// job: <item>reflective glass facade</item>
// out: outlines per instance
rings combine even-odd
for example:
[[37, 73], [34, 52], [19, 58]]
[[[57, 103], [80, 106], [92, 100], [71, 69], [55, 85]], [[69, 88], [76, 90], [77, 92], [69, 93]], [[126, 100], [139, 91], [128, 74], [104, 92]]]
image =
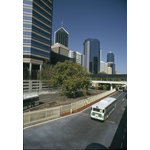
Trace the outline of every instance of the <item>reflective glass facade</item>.
[[55, 32], [55, 40], [54, 38], [55, 42], [55, 43], [59, 43], [67, 47], [68, 47], [69, 33], [62, 27], [56, 31]]
[[94, 74], [97, 74], [100, 70], [100, 41], [96, 39], [86, 39], [84, 43], [83, 44], [83, 59], [82, 66], [86, 67], [88, 72], [90, 72]]
[[114, 54], [111, 52], [110, 51], [107, 55], [107, 59], [108, 67], [111, 67], [112, 69], [112, 74], [115, 74], [115, 69], [114, 58]]
[[111, 52], [110, 51], [107, 55], [107, 62], [113, 62], [114, 64], [114, 54]]
[[24, 58], [28, 58], [32, 59], [37, 60], [35, 63], [37, 62], [38, 64], [38, 60], [42, 61], [46, 60], [50, 61], [50, 52], [51, 46], [50, 48], [51, 43], [52, 31], [52, 24], [53, 0], [23, 0], [23, 50]]

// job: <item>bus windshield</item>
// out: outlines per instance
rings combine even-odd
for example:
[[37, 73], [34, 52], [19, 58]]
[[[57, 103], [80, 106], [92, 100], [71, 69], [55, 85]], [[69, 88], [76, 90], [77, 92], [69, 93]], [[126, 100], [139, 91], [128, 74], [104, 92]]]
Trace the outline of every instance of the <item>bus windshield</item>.
[[93, 108], [93, 111], [101, 112], [102, 114], [102, 110], [97, 108]]

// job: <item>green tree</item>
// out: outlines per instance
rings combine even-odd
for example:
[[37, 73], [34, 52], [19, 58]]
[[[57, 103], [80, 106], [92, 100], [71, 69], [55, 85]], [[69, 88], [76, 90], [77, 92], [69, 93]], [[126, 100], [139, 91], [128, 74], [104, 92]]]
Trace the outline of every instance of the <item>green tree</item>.
[[86, 96], [87, 96], [87, 91], [85, 85], [84, 86], [83, 91], [83, 95]]
[[95, 90], [98, 90], [98, 85], [96, 83], [95, 88]]
[[98, 74], [106, 74], [106, 72], [102, 72], [104, 71], [100, 72], [99, 70]]
[[107, 87], [105, 83], [103, 86], [103, 90], [107, 90]]
[[78, 90], [85, 88], [87, 90], [91, 83], [90, 78], [88, 76], [87, 70], [79, 64], [78, 63], [74, 63], [71, 61], [66, 60], [65, 62], [59, 62], [56, 64], [56, 68], [57, 72], [56, 73], [54, 77], [53, 75], [53, 83], [57, 85], [61, 85], [62, 87], [62, 91], [65, 95], [69, 94], [73, 94], [74, 98], [75, 96], [75, 92]]
[[42, 81], [41, 82], [46, 84], [48, 86], [49, 90], [50, 88], [53, 84], [52, 77], [56, 74], [56, 70], [55, 67], [51, 66], [52, 65], [47, 64], [47, 60], [46, 63], [45, 61], [42, 67], [42, 70], [38, 72], [38, 79]]
[[88, 74], [92, 74], [94, 73], [88, 72]]

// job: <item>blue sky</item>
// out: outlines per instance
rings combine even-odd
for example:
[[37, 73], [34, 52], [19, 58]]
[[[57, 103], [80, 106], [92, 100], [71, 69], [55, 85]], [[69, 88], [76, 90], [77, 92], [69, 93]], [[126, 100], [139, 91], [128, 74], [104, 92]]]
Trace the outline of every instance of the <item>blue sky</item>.
[[53, 0], [53, 16], [52, 37], [53, 42], [54, 40], [54, 32], [61, 27], [61, 22], [63, 19], [63, 26], [69, 33], [69, 50], [78, 51], [83, 54], [83, 43], [86, 38], [97, 38], [100, 42], [100, 47], [102, 51], [102, 61], [107, 62], [107, 54], [110, 50], [114, 53], [115, 57], [116, 71], [126, 75], [127, 71], [127, 0]]

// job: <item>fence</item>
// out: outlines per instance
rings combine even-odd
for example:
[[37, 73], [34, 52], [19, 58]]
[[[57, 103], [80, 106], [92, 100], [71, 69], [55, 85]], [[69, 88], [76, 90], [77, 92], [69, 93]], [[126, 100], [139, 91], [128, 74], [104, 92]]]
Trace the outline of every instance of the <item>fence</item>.
[[27, 112], [23, 114], [23, 125], [26, 125], [31, 123], [35, 123], [37, 122], [46, 120], [56, 118], [61, 116], [61, 114], [68, 113], [72, 113], [72, 111], [74, 111], [84, 106], [93, 102], [110, 94], [114, 92], [115, 91], [116, 91], [114, 88], [113, 90], [107, 91], [103, 93], [90, 97], [86, 99], [84, 99], [80, 101], [66, 105], [62, 105], [58, 107], [44, 109], [42, 110], [30, 112]]
[[[48, 85], [47, 87], [46, 83], [43, 83], [39, 80], [23, 80], [23, 92], [37, 92], [41, 91], [48, 90]], [[52, 87], [54, 88], [50, 88], [50, 90], [55, 90], [58, 88], [56, 87]]]

